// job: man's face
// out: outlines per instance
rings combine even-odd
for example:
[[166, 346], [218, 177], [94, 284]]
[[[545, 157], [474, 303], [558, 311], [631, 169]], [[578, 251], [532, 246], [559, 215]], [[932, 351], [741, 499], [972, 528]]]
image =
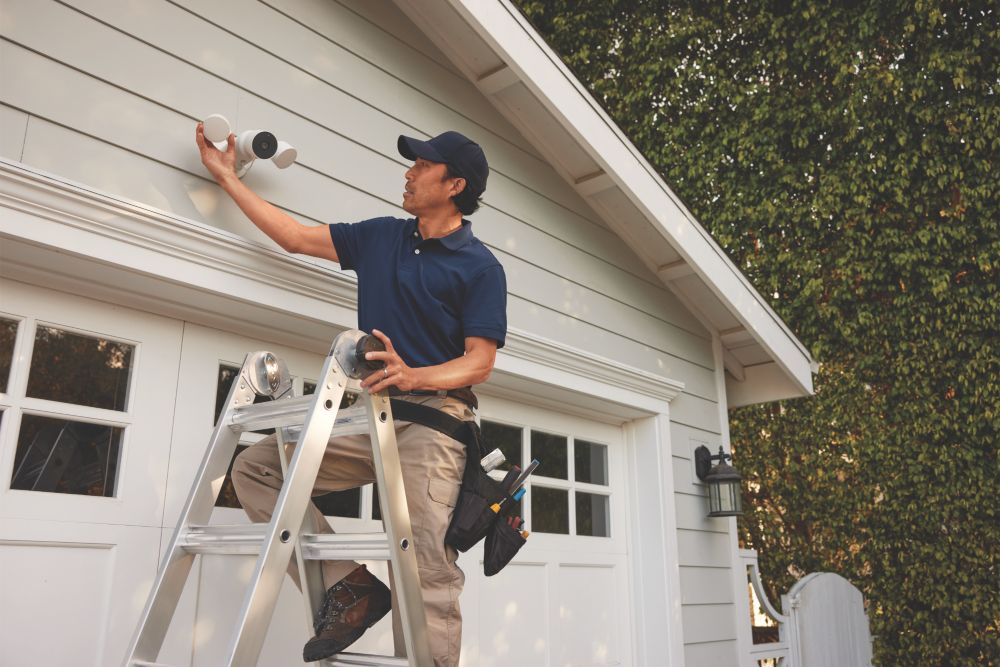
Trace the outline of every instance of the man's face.
[[447, 168], [445, 164], [431, 162], [422, 158], [418, 158], [405, 175], [406, 182], [402, 206], [407, 212], [418, 217], [440, 211], [447, 211], [455, 206], [450, 197], [459, 193], [464, 185], [464, 179], [456, 178], [447, 178]]

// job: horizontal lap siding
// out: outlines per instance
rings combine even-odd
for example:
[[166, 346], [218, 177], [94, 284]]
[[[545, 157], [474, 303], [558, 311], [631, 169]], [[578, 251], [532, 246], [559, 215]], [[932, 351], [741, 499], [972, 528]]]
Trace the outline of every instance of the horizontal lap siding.
[[713, 570], [730, 567], [726, 523], [706, 519], [701, 488], [684, 479], [692, 436], [717, 445], [720, 435], [711, 340], [702, 326], [534, 150], [391, 4], [344, 0], [268, 0], [256, 3], [137, 0], [126, 5], [112, 0], [7, 0], [0, 12], [0, 154], [112, 194], [184, 216], [271, 245], [206, 176], [193, 142], [194, 122], [211, 113], [224, 113], [238, 129], [266, 128], [299, 148], [299, 165], [284, 171], [262, 162], [252, 168], [245, 181], [273, 203], [309, 224], [350, 221], [383, 214], [406, 215], [399, 207], [406, 162], [396, 153], [395, 138], [402, 132], [423, 137], [452, 127], [470, 135], [485, 147], [492, 170], [483, 208], [472, 218], [476, 233], [507, 267], [510, 326], [685, 383], [685, 391], [670, 405], [682, 586], [686, 622], [707, 605], [717, 610], [728, 602], [717, 584], [705, 588]]
[[747, 592], [734, 590], [733, 581], [730, 528], [733, 519], [706, 517], [708, 509], [704, 486], [697, 478], [694, 470], [693, 451], [702, 444], [715, 454], [722, 439], [716, 408], [714, 423], [706, 413], [701, 424], [671, 412], [671, 461], [678, 532], [679, 567], [686, 665], [739, 665], [735, 622], [750, 618]]
[[[439, 116], [399, 119], [379, 112], [359, 96], [400, 84], [384, 70], [359, 60], [367, 78], [348, 93], [308, 72], [287, 53], [281, 59], [180, 7], [152, 0], [133, 4], [123, 13], [117, 3], [77, 0], [78, 11], [56, 3], [13, 1], [6, 7], [3, 103], [180, 171], [172, 178], [186, 182], [204, 173], [192, 144], [192, 121], [216, 110], [247, 121], [238, 127], [267, 123], [300, 147], [301, 165], [282, 173], [268, 164], [255, 165], [246, 179], [266, 197], [302, 218], [322, 222], [356, 219], [379, 213], [399, 213], [403, 163], [394, 150], [395, 135], [456, 113], [406, 86], [407, 95], [426, 99], [422, 106], [399, 105], [407, 113]], [[495, 140], [500, 152], [487, 148], [497, 171], [491, 180], [491, 193], [498, 201], [475, 216], [477, 234], [512, 265], [511, 294], [571, 318], [621, 333], [649, 349], [637, 365], [688, 382], [697, 395], [711, 400], [710, 384], [702, 371], [711, 367], [710, 347], [704, 331], [677, 300], [634, 262], [634, 257], [608, 230], [558, 203], [552, 193], [566, 199], [566, 186], [538, 159], [512, 142]], [[151, 204], [200, 219], [252, 237], [256, 233], [223, 201], [192, 214], [190, 197], [163, 197]], [[282, 41], [297, 46], [319, 35], [266, 6], [249, 5], [244, 13], [265, 12], [295, 38]], [[465, 84], [479, 122], [523, 142], [497, 114], [489, 115], [471, 85]], [[325, 37], [300, 57], [310, 65], [334, 45]], [[40, 92], [32, 83], [40, 80], [61, 82]], [[693, 378], [686, 371], [666, 372], [686, 362], [693, 365]], [[119, 193], [145, 202], [150, 196], [140, 191]], [[612, 343], [597, 351], [615, 358], [617, 346]], [[177, 189], [152, 182], [150, 188], [162, 193]], [[440, 79], [456, 75], [434, 63]], [[346, 50], [337, 56], [341, 60], [358, 59]], [[398, 48], [404, 48], [395, 37], [383, 36]], [[333, 2], [330, 11], [349, 12]], [[533, 181], [530, 189], [514, 178]]]

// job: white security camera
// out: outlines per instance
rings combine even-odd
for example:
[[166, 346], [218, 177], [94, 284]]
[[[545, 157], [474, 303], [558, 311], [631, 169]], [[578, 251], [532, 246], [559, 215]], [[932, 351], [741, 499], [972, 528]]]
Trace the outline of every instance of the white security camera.
[[[236, 168], [238, 176], [242, 177], [255, 159], [271, 159], [277, 167], [283, 169], [292, 165], [297, 157], [297, 150], [286, 142], [277, 140], [273, 133], [263, 130], [245, 130], [237, 135], [235, 145], [237, 161]], [[231, 126], [226, 118], [218, 114], [213, 114], [203, 121], [205, 138], [216, 143], [226, 142], [231, 131]]]
[[264, 159], [270, 159], [275, 153], [277, 149], [277, 138], [271, 133], [264, 130], [247, 130], [239, 133], [236, 140], [236, 152], [238, 160], [249, 163], [257, 158]]

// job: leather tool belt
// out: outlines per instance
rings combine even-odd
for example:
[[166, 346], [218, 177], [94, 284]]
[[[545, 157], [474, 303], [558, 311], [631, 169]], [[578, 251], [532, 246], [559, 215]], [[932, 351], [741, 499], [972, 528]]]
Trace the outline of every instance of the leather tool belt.
[[392, 386], [389, 389], [389, 396], [448, 396], [462, 401], [474, 409], [478, 409], [478, 399], [470, 387], [465, 387], [449, 390], [418, 390], [404, 391]]

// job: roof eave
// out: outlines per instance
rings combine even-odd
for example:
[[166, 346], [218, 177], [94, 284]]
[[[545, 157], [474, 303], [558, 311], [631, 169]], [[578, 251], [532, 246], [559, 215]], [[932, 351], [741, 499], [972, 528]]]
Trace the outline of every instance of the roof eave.
[[[472, 0], [396, 0], [396, 4], [427, 34], [480, 89], [548, 158], [553, 150], [547, 149], [495, 99], [496, 94], [515, 83], [522, 83], [595, 164], [580, 174], [553, 159], [553, 166], [588, 201], [601, 192], [617, 188], [680, 258], [666, 271], [643, 252], [643, 244], [634, 242], [620, 221], [607, 220], [662, 279], [675, 290], [674, 276], [696, 276], [736, 321], [768, 355], [770, 361], [752, 373], [756, 375], [768, 365], [768, 376], [777, 390], [760, 394], [750, 382], [729, 390], [731, 406], [811, 394], [816, 363], [805, 347], [793, 334], [618, 127], [515, 7], [506, 0], [487, 2]], [[459, 39], [445, 39], [454, 32], [456, 17], [472, 32]], [[477, 36], [479, 44], [470, 42], [469, 34]], [[492, 58], [484, 57], [483, 46], [487, 47]]]

